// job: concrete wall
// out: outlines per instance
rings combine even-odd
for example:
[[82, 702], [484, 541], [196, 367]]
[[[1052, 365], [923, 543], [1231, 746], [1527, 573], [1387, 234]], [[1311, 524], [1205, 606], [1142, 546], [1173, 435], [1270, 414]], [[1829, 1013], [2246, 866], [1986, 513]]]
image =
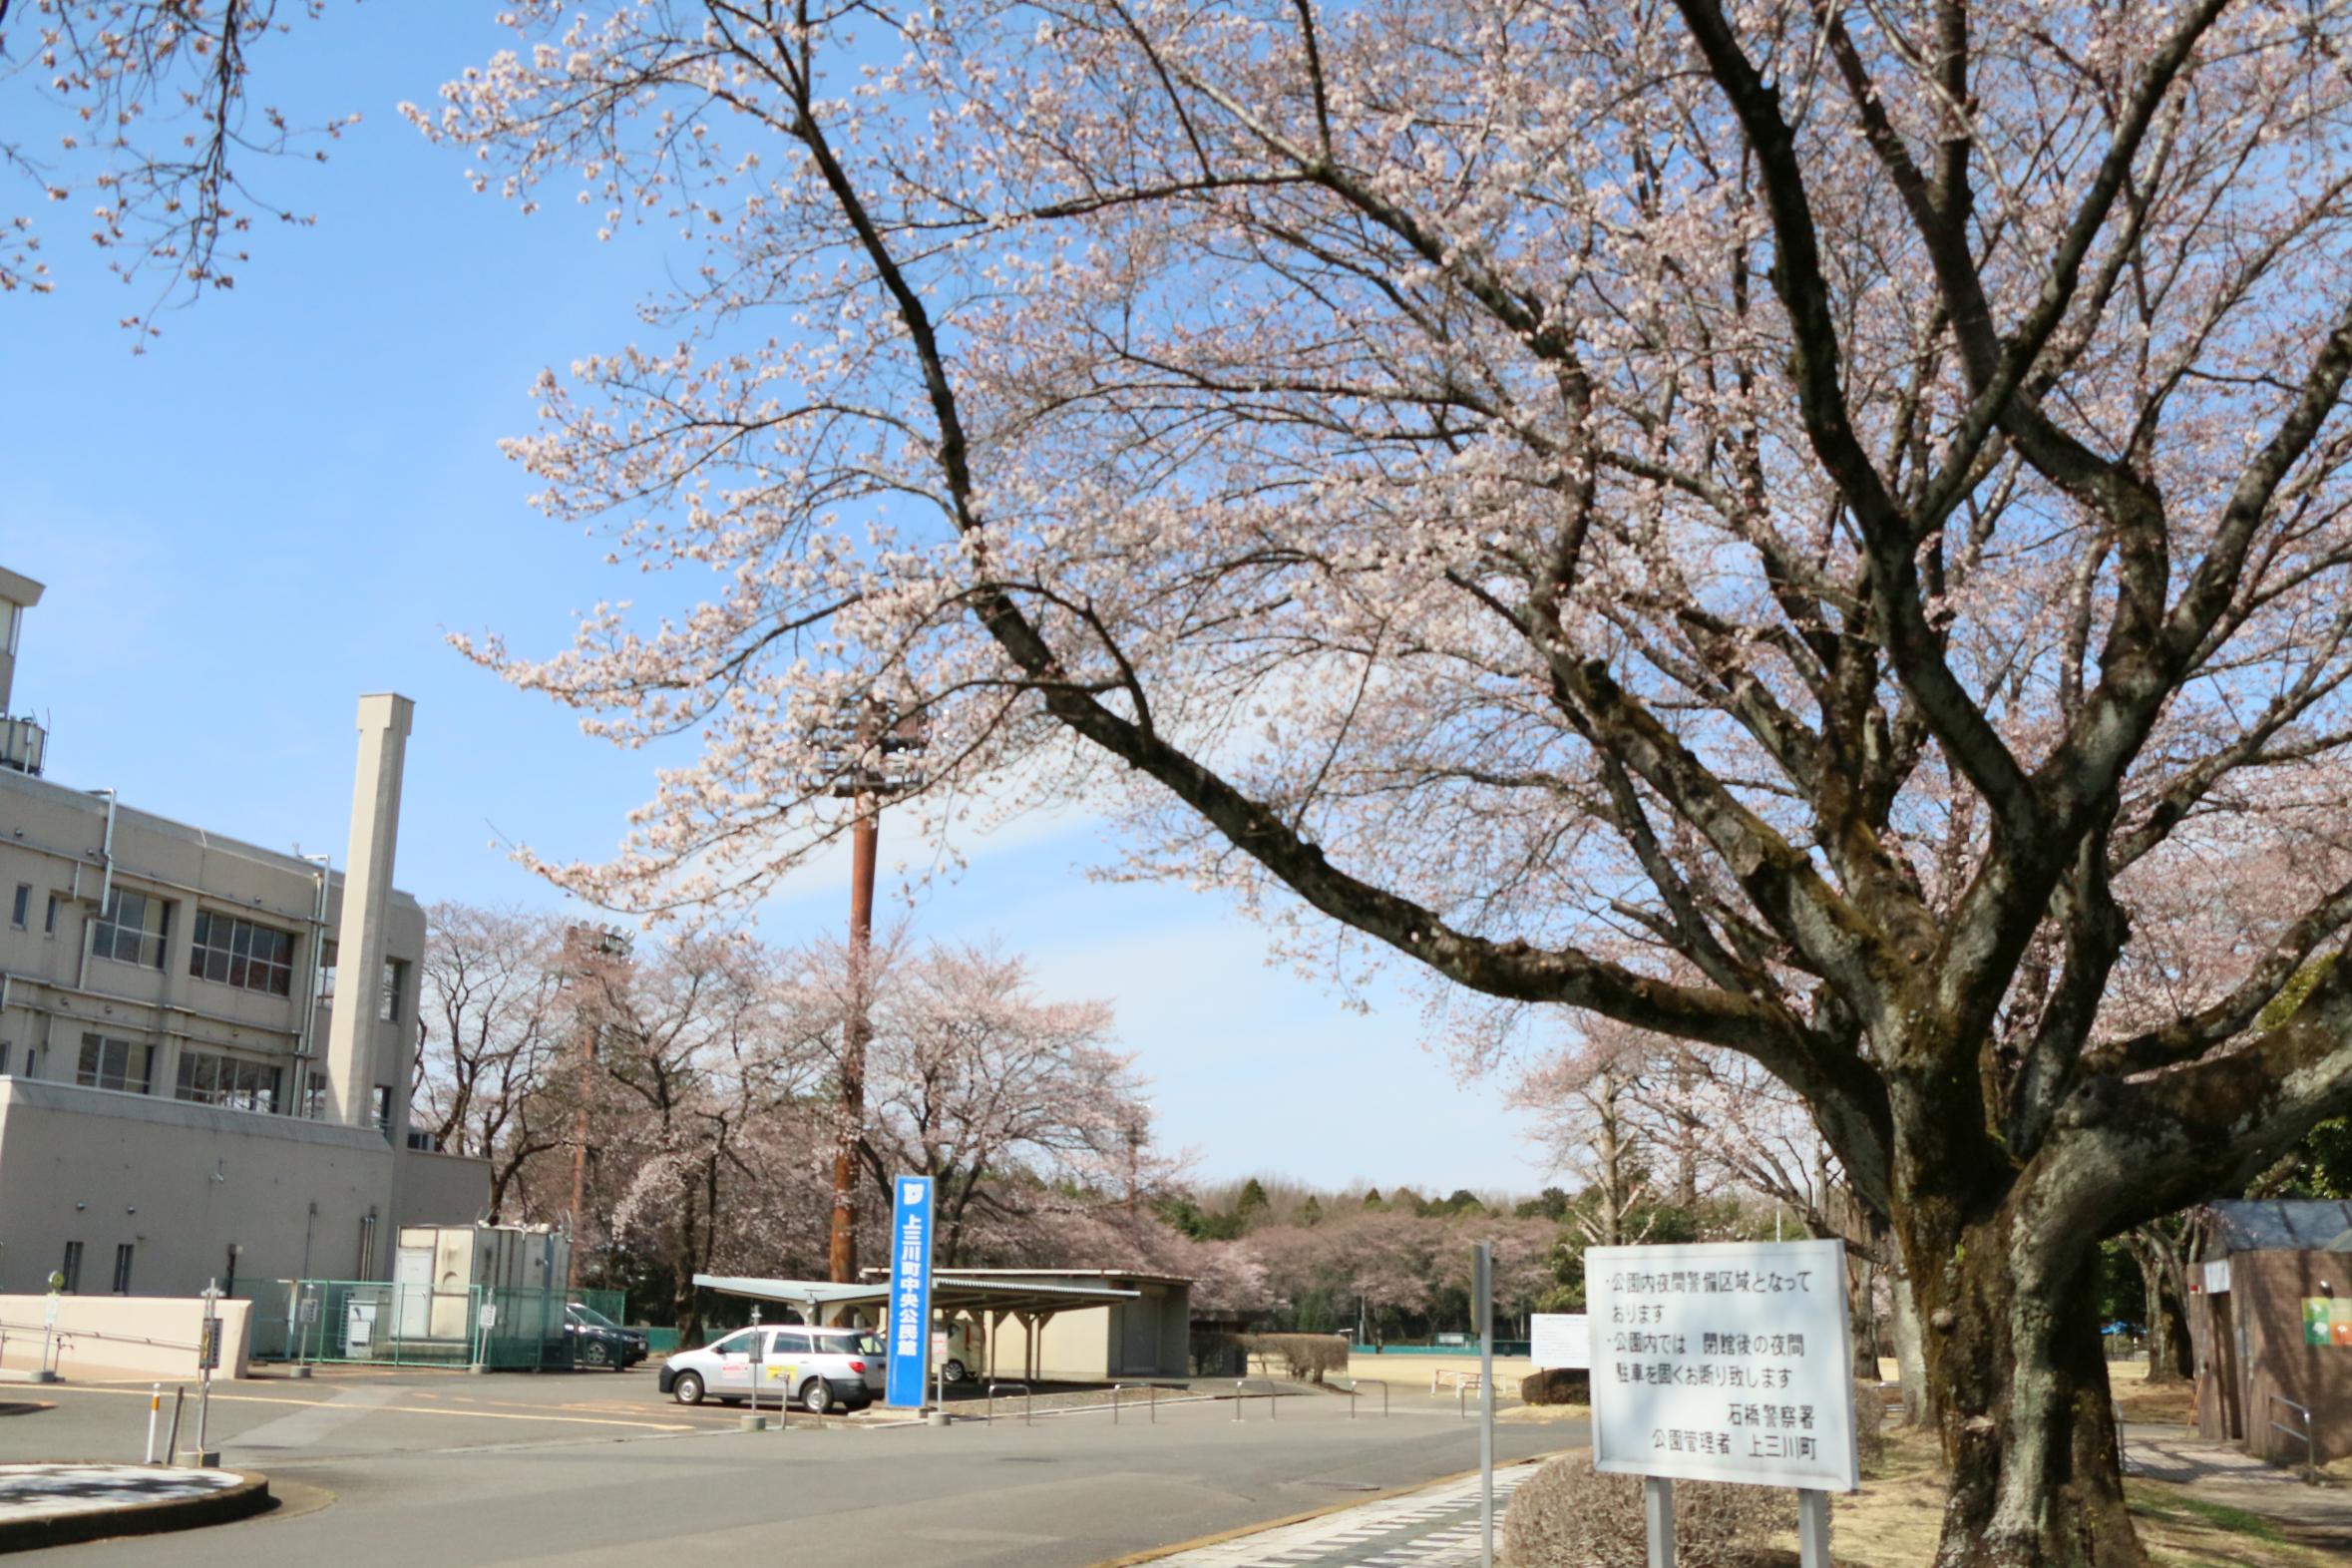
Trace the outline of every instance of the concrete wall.
[[[84, 1381], [196, 1378], [203, 1303], [196, 1299], [71, 1296], [58, 1298], [58, 1320], [50, 1364], [62, 1379]], [[41, 1364], [47, 1295], [0, 1295], [0, 1324], [6, 1339], [0, 1346], [0, 1368], [30, 1371]], [[216, 1376], [244, 1376], [248, 1371], [250, 1303], [222, 1299], [214, 1308], [221, 1321], [221, 1355]]]
[[2273, 1420], [2295, 1424], [2300, 1418], [2271, 1402], [2276, 1394], [2314, 1410], [2319, 1463], [2352, 1455], [2352, 1347], [2306, 1345], [2301, 1303], [2331, 1287], [2336, 1299], [2352, 1298], [2352, 1255], [2319, 1251], [2240, 1252], [2230, 1257], [2231, 1290], [2218, 1296], [2197, 1295], [2190, 1317], [2197, 1364], [2196, 1422], [2203, 1436], [2240, 1441], [2249, 1451], [2282, 1464], [2301, 1464], [2304, 1444], [2273, 1429]]
[[62, 1262], [68, 1241], [82, 1243], [80, 1295], [111, 1295], [118, 1246], [132, 1245], [131, 1294], [192, 1295], [212, 1278], [226, 1283], [232, 1244], [237, 1278], [387, 1278], [397, 1227], [405, 1221], [471, 1221], [487, 1200], [487, 1168], [479, 1161], [396, 1151], [375, 1131], [64, 1084], [0, 1078], [0, 1291], [38, 1292]]

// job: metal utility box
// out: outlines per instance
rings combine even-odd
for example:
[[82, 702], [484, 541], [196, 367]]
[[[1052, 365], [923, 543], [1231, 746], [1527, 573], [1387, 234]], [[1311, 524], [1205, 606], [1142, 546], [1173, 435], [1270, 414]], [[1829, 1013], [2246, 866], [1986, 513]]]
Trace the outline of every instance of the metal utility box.
[[570, 1237], [551, 1228], [479, 1225], [413, 1226], [399, 1230], [394, 1276], [397, 1293], [398, 1334], [404, 1339], [466, 1340], [470, 1331], [471, 1313], [478, 1291], [486, 1301], [491, 1291], [534, 1292], [564, 1291], [569, 1273]]

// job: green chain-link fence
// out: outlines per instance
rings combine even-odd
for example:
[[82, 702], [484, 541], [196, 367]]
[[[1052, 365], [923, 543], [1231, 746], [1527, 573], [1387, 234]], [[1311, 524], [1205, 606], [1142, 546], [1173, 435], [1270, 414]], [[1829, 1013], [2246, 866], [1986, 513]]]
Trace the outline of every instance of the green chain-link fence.
[[461, 1367], [478, 1366], [501, 1371], [568, 1369], [574, 1365], [574, 1340], [566, 1331], [568, 1304], [580, 1303], [615, 1322], [623, 1321], [625, 1300], [621, 1292], [596, 1290], [559, 1291], [343, 1281], [239, 1281], [236, 1294], [251, 1302], [251, 1350], [255, 1359], [306, 1363]]

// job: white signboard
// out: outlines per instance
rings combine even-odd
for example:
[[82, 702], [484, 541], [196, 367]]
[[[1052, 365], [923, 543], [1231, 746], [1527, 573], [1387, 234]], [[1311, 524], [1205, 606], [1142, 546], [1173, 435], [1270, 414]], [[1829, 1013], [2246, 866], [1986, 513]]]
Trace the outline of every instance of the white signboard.
[[1852, 1364], [1842, 1241], [1593, 1247], [1585, 1252], [1595, 1464], [1599, 1471], [1824, 1490], [1856, 1490]]
[[2231, 1290], [2231, 1262], [2227, 1258], [2202, 1264], [2204, 1292], [2209, 1295], [2228, 1294]]
[[1534, 1367], [1540, 1370], [1587, 1370], [1592, 1366], [1588, 1316], [1582, 1314], [1532, 1314], [1531, 1319], [1531, 1355]]

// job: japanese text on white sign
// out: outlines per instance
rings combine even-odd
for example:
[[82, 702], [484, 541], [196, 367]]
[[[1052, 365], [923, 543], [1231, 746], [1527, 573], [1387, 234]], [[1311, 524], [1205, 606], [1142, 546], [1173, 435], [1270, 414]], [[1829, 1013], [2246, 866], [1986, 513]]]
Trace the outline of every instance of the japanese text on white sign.
[[1751, 1483], [1820, 1490], [1853, 1490], [1858, 1483], [1853, 1437], [1853, 1382], [1842, 1241], [1589, 1248], [1585, 1255], [1596, 1469], [1607, 1472]]
[[1581, 1314], [1533, 1314], [1531, 1318], [1531, 1360], [1538, 1370], [1587, 1370], [1591, 1365], [1591, 1359], [1588, 1316]]

